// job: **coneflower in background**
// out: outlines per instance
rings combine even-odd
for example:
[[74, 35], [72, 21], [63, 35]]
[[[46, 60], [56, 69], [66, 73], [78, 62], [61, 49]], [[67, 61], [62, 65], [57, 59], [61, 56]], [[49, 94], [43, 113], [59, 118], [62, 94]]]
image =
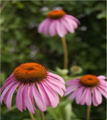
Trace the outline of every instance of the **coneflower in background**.
[[66, 43], [65, 36], [68, 32], [73, 33], [74, 33], [76, 28], [77, 28], [80, 23], [78, 19], [71, 15], [66, 14], [66, 12], [62, 10], [52, 10], [54, 11], [50, 11], [48, 14], [46, 19], [42, 22], [40, 24], [38, 27], [38, 31], [39, 33], [43, 33], [44, 35], [49, 36], [47, 35], [53, 36], [57, 35], [61, 37], [64, 51], [64, 69], [67, 69], [68, 65], [68, 56], [67, 47]]

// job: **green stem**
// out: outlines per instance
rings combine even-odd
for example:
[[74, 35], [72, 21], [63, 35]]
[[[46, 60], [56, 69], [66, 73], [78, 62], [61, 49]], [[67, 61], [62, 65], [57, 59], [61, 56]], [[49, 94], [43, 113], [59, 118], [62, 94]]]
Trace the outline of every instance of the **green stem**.
[[30, 111], [29, 113], [32, 120], [36, 120], [35, 119], [32, 113]]
[[67, 69], [68, 67], [68, 55], [67, 46], [66, 42], [65, 37], [62, 37], [61, 39], [62, 41], [64, 53], [64, 69]]
[[40, 120], [44, 120], [44, 112], [40, 111], [39, 110], [40, 114]]
[[91, 106], [87, 106], [87, 113], [86, 120], [89, 120], [90, 118], [90, 114]]

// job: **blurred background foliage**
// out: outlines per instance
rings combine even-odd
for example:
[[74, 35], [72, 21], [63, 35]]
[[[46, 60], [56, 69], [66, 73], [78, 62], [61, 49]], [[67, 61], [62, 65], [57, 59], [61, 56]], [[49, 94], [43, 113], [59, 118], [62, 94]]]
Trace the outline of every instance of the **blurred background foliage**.
[[[7, 77], [11, 74], [15, 67], [23, 63], [28, 62], [35, 62], [39, 63], [43, 65], [54, 72], [60, 75], [67, 80], [78, 75], [91, 74], [98, 75], [102, 74], [105, 75], [106, 67], [105, 68], [106, 56], [106, 15], [106, 1], [101, 1], [97, 0], [93, 1], [60, 1], [62, 0], [56, 1], [52, 0], [48, 1], [44, 0], [34, 1], [32, 0], [28, 1], [14, 0], [9, 1], [0, 1], [1, 7], [1, 17], [0, 21], [1, 31], [1, 45], [0, 43], [1, 51], [1, 86]], [[47, 37], [42, 34], [38, 34], [37, 30], [38, 26], [46, 17], [48, 12], [54, 9], [58, 9], [59, 8], [63, 9], [66, 13], [74, 16], [79, 19], [81, 23], [74, 34], [69, 33], [65, 36], [67, 41], [68, 48], [69, 66], [68, 70], [61, 70], [63, 67], [63, 50], [61, 41], [58, 36], [51, 37]], [[18, 111], [14, 105], [15, 103], [15, 98], [13, 98], [13, 106], [11, 111], [7, 110], [6, 106], [4, 105], [1, 106], [1, 110], [2, 120], [7, 120], [5, 119], [14, 120], [30, 120], [30, 117], [26, 111], [22, 113]], [[61, 102], [57, 108], [53, 110], [53, 109], [49, 108], [45, 114], [46, 120], [70, 120], [72, 119], [62, 117], [63, 115], [61, 104], [65, 105], [69, 101], [67, 96], [65, 103]], [[105, 120], [105, 111], [106, 109], [105, 104], [106, 100], [103, 98], [103, 103], [97, 107], [92, 106], [91, 120]], [[77, 105], [73, 101], [72, 107], [73, 111], [72, 118], [78, 120], [84, 120], [86, 113], [86, 106]], [[82, 69], [82, 73], [74, 74], [72, 70], [72, 66], [78, 66]], [[68, 77], [67, 72], [69, 75]]]

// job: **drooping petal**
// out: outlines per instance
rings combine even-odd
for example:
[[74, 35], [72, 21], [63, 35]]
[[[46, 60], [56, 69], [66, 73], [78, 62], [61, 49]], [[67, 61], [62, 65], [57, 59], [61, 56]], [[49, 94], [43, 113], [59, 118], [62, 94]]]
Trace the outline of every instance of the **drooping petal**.
[[56, 33], [56, 20], [53, 20], [50, 25], [49, 28], [49, 32], [50, 36], [54, 36]]
[[106, 81], [100, 80], [99, 86], [100, 85], [103, 87], [107, 87], [107, 82]]
[[68, 16], [65, 17], [69, 19], [69, 20], [72, 24], [75, 30], [78, 26], [78, 23], [70, 17]]
[[107, 88], [106, 87], [102, 87], [101, 85], [96, 88], [101, 92], [103, 96], [107, 99]]
[[[12, 80], [10, 79], [14, 77], [13, 73], [4, 81], [7, 82], [10, 80]], [[5, 84], [5, 83], [4, 82], [4, 84]]]
[[68, 22], [64, 19], [61, 19], [61, 22], [66, 29], [68, 31], [72, 33], [73, 31], [74, 30], [70, 27], [69, 26]]
[[60, 37], [64, 37], [64, 33], [63, 33], [61, 24], [57, 19], [56, 24], [56, 30], [58, 34]]
[[101, 75], [97, 77], [98, 79], [105, 80], [107, 78], [105, 76]]
[[67, 33], [67, 29], [66, 28], [61, 21], [61, 19], [59, 20], [62, 32], [64, 35], [64, 37]]
[[2, 99], [3, 101], [4, 97], [8, 91], [12, 86], [15, 82], [13, 82], [9, 84], [5, 89], [1, 95], [0, 99], [1, 105], [2, 103]]
[[13, 82], [17, 82], [11, 74], [11, 77], [7, 78], [7, 79], [4, 84], [0, 89], [0, 94], [2, 92], [4, 88], [8, 86], [9, 84]]
[[[88, 96], [92, 96], [89, 94], [91, 94], [89, 90], [89, 88], [85, 88], [83, 93], [80, 99], [81, 99], [80, 102], [81, 105], [85, 105], [83, 104], [88, 103], [89, 107], [91, 103], [91, 97], [90, 98]], [[89, 99], [89, 102], [88, 100]]]
[[95, 93], [92, 87], [92, 91], [93, 95], [92, 98], [93, 104], [94, 106], [98, 106], [98, 104], [96, 98]]
[[60, 78], [60, 76], [50, 72], [49, 71], [47, 75], [52, 77], [53, 78], [57, 79], [61, 81], [65, 84], [65, 82], [61, 76]]
[[76, 97], [76, 103], [79, 104], [80, 103], [80, 99], [84, 89], [84, 87], [82, 87], [78, 88], [78, 89]]
[[12, 97], [14, 92], [20, 83], [17, 83], [13, 85], [9, 90], [8, 95], [7, 93], [4, 99], [5, 99], [5, 104], [7, 105], [8, 109], [12, 109], [11, 108]]
[[31, 113], [34, 113], [34, 109], [29, 95], [29, 84], [25, 84], [23, 89], [24, 97], [24, 101], [27, 108]]
[[62, 81], [56, 80], [56, 79], [49, 76], [47, 78], [48, 81], [57, 86], [61, 88], [65, 91], [66, 89], [64, 83], [60, 82]]
[[86, 102], [87, 106], [90, 106], [92, 101], [91, 97], [92, 98], [91, 96], [91, 92], [89, 88], [87, 89]]
[[46, 18], [43, 22], [42, 21], [38, 27], [38, 31], [39, 33], [43, 32], [43, 30], [45, 26], [49, 20], [49, 18]]
[[80, 24], [80, 21], [78, 19], [71, 15], [66, 14], [65, 17], [68, 17], [75, 21], [77, 24]]
[[22, 109], [25, 110], [26, 110], [26, 106], [24, 98], [24, 93], [25, 95], [24, 91], [24, 87], [26, 86], [22, 86]]
[[28, 93], [31, 101], [32, 103], [32, 107], [33, 105], [34, 110], [36, 110], [33, 99], [33, 92], [31, 87], [29, 87], [29, 93]]
[[65, 94], [65, 96], [66, 96], [72, 92], [81, 85], [78, 84], [76, 85], [74, 85], [67, 87]]
[[[69, 32], [74, 33], [75, 32], [75, 28], [70, 20], [71, 19], [66, 18], [68, 17], [63, 17], [63, 22], [65, 26], [68, 30]], [[66, 21], [67, 25], [65, 23]], [[65, 22], [64, 23], [64, 21], [65, 21]]]
[[97, 104], [101, 104], [102, 100], [102, 97], [100, 93], [96, 88], [92, 88], [93, 92], [94, 95], [96, 100]]
[[23, 84], [21, 85], [20, 86], [17, 92], [16, 99], [16, 105], [19, 110], [22, 111], [22, 96]]
[[38, 92], [34, 84], [32, 85], [31, 86], [33, 93], [34, 98], [38, 107], [41, 111], [45, 111], [46, 110], [46, 106], [42, 98]]
[[69, 99], [72, 100], [75, 98], [78, 91], [78, 89], [76, 90], [71, 94]]
[[42, 86], [42, 85], [37, 83], [37, 86], [41, 95], [41, 96], [43, 99], [43, 100], [47, 107], [48, 105], [48, 107], [51, 106], [50, 100], [49, 99], [46, 93], [46, 92]]
[[72, 80], [67, 81], [66, 83], [68, 86], [72, 84], [74, 85], [75, 84], [79, 83], [79, 80], [78, 79], [74, 80], [70, 79]]
[[48, 81], [49, 82], [45, 81], [51, 88], [52, 89], [56, 91], [60, 96], [63, 96], [64, 95], [64, 91], [59, 87], [57, 87], [57, 86], [53, 84]]
[[41, 83], [45, 90], [49, 98], [51, 104], [54, 109], [58, 104], [59, 102], [59, 98], [56, 92], [55, 92], [44, 82]]
[[47, 20], [45, 25], [43, 29], [43, 32], [47, 37], [49, 32], [49, 27], [52, 21], [52, 20], [48, 18], [48, 20]]

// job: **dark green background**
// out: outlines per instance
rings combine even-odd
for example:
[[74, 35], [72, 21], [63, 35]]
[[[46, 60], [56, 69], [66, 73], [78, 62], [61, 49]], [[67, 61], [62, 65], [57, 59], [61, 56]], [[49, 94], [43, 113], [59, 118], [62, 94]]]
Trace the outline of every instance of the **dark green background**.
[[[106, 67], [105, 68], [106, 44], [106, 6], [106, 1], [71, 1], [51, 1], [53, 0], [48, 1], [44, 0], [38, 1], [32, 1], [34, 0], [28, 1], [12, 1], [12, 0], [8, 2], [6, 1], [1, 1], [1, 17], [0, 21], [1, 27], [1, 78], [1, 84], [2, 86], [5, 80], [13, 71], [15, 67], [23, 63], [28, 62], [36, 62], [44, 65], [47, 69], [55, 71], [56, 67], [63, 68], [63, 50], [61, 41], [58, 36], [52, 37], [47, 37], [37, 32], [38, 25], [45, 19], [48, 12], [52, 10], [56, 7], [61, 7], [66, 13], [74, 16], [79, 19], [80, 23], [81, 23], [74, 34], [69, 33], [65, 36], [67, 41], [68, 49], [69, 64], [69, 68], [74, 65], [79, 65], [83, 70], [82, 75], [87, 74], [100, 75], [105, 75], [105, 71]], [[29, 120], [28, 112], [20, 113], [15, 107], [13, 111], [6, 111], [7, 109], [5, 105], [1, 105], [1, 110], [2, 120]], [[105, 120], [105, 97], [102, 104], [97, 107], [92, 106], [91, 120]], [[73, 110], [77, 117], [81, 120], [85, 120], [86, 110], [86, 106], [77, 105], [73, 101]], [[52, 116], [46, 112], [46, 120], [51, 120]], [[13, 99], [13, 103], [15, 103], [15, 99]], [[62, 120], [60, 119], [54, 119], [57, 120]]]

